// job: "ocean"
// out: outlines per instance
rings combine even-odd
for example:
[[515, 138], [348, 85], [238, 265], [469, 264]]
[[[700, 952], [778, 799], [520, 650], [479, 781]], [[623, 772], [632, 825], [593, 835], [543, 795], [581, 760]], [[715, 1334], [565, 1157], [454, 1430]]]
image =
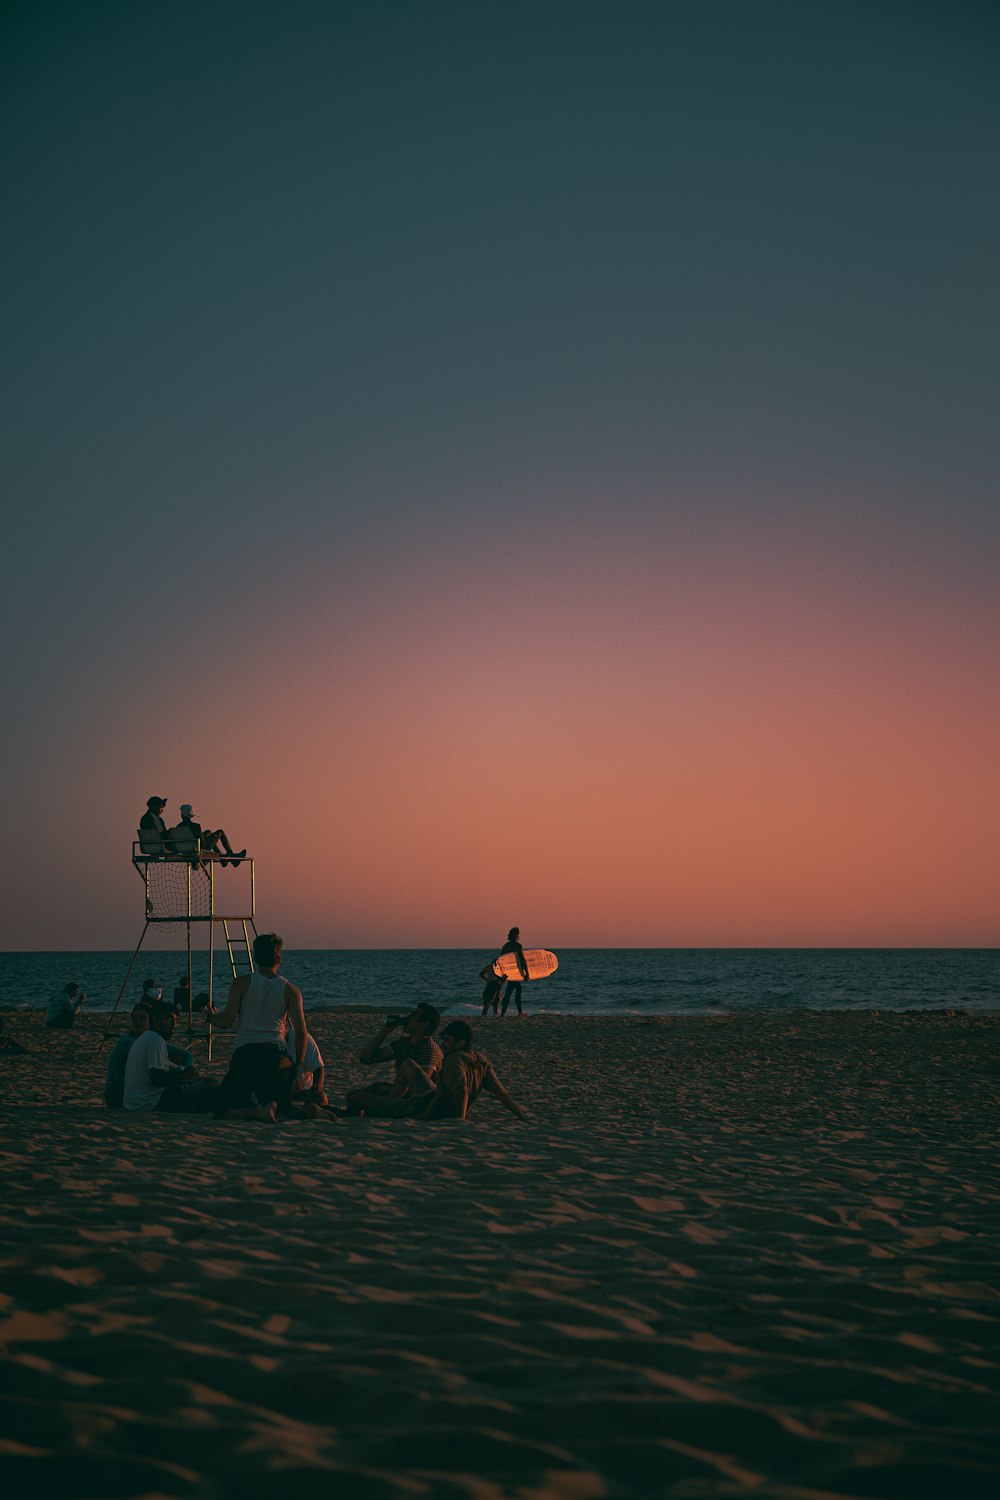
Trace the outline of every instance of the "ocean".
[[[523, 987], [525, 1013], [658, 1016], [808, 1010], [994, 1010], [1000, 1005], [1000, 949], [632, 949], [560, 949], [557, 973]], [[303, 991], [306, 1009], [348, 1006], [390, 1011], [425, 998], [454, 1014], [475, 1015], [480, 1009], [480, 969], [497, 955], [488, 950], [286, 950], [281, 970]], [[72, 979], [88, 991], [88, 1010], [112, 1010], [127, 973], [131, 952], [12, 952], [0, 959], [0, 1007], [37, 1008]], [[143, 979], [153, 975], [169, 997], [186, 965], [184, 952], [141, 951], [122, 1003], [129, 1006], [138, 998]], [[222, 1004], [230, 975], [225, 949], [216, 952], [214, 966], [215, 1003]], [[208, 957], [205, 949], [195, 955], [194, 992], [207, 988]]]

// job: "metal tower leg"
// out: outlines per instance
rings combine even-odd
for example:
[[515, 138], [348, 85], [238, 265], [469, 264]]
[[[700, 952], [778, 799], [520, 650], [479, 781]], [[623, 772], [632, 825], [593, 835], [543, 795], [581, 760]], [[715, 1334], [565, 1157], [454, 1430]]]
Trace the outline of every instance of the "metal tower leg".
[[126, 975], [98, 1046], [98, 1053], [102, 1049], [107, 1040], [114, 1018], [125, 992], [135, 965], [140, 950], [150, 924], [147, 920], [133, 955]]

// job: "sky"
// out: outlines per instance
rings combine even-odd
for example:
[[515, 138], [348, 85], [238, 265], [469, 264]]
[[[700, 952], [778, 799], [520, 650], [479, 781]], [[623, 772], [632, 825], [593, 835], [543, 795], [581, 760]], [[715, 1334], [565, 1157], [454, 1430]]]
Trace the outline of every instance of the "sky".
[[8, 846], [0, 948], [131, 948], [144, 922], [130, 844], [149, 795], [185, 802], [256, 857], [257, 923], [301, 947], [487, 947], [516, 923], [529, 947], [997, 946], [1000, 284], [1000, 12], [993, 4], [594, 0], [65, 3], [7, 4], [0, 37], [4, 438], [0, 477], [6, 500], [2, 773]]

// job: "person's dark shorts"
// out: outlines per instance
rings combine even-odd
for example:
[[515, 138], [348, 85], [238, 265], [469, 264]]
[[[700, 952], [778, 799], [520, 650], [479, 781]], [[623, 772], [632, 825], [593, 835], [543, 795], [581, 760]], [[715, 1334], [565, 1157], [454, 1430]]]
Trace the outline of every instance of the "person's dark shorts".
[[165, 1088], [156, 1112], [179, 1113], [207, 1113], [212, 1111], [214, 1090], [205, 1080]]
[[244, 1109], [274, 1101], [282, 1114], [291, 1114], [291, 1090], [295, 1072], [287, 1052], [275, 1043], [248, 1044], [234, 1049], [227, 1074], [214, 1093], [210, 1107], [218, 1119], [233, 1109]]

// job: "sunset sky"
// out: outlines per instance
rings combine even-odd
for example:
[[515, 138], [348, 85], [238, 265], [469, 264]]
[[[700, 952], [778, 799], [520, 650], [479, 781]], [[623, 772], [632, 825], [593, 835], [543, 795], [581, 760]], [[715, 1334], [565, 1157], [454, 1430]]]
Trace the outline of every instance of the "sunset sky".
[[149, 794], [186, 802], [257, 856], [258, 926], [278, 928], [293, 947], [488, 946], [514, 922], [529, 943], [547, 946], [997, 945], [1000, 584], [1000, 202], [1000, 9], [984, 3], [646, 3], [435, 3], [30, 3], [5, 6], [0, 61], [5, 438], [0, 465], [7, 510], [4, 639], [6, 885], [0, 946], [8, 949], [132, 947], [144, 915], [129, 842]]

